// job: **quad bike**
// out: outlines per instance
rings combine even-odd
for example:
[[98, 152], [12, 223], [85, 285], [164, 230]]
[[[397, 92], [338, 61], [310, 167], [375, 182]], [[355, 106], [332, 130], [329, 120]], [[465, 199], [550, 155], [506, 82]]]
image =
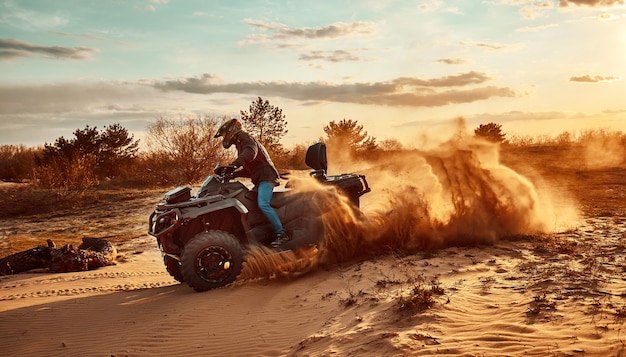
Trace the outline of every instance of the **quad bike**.
[[[166, 269], [173, 278], [180, 282], [185, 282], [196, 291], [205, 291], [232, 283], [241, 272], [247, 250], [254, 245], [269, 246], [275, 237], [272, 226], [257, 206], [256, 192], [234, 178], [238, 175], [227, 167], [218, 165], [214, 171], [215, 175], [208, 176], [194, 197], [190, 187], [178, 187], [168, 191], [150, 216], [148, 233], [156, 238], [158, 246], [163, 256]], [[275, 189], [271, 204], [279, 216], [290, 240], [282, 245], [274, 254], [292, 250], [306, 249], [319, 244], [324, 235], [320, 209], [315, 203], [315, 191], [295, 192], [288, 183], [284, 189]], [[338, 192], [346, 196], [353, 206], [358, 209], [360, 196], [370, 191], [365, 176], [353, 173], [330, 176], [326, 175], [327, 168], [326, 147], [322, 142], [308, 147], [305, 163], [313, 169], [310, 175], [321, 183], [336, 188]]]

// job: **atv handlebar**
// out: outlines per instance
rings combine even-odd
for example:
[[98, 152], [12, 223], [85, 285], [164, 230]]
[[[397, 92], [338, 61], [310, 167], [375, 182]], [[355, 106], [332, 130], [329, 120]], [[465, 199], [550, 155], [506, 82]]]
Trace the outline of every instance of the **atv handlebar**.
[[214, 171], [215, 174], [221, 176], [228, 176], [230, 175], [236, 170], [237, 166], [233, 165], [222, 166], [218, 164], [215, 168]]
[[217, 177], [223, 182], [228, 182], [233, 179], [240, 176], [237, 174], [242, 171], [241, 168], [234, 165], [230, 165], [222, 166], [220, 164], [216, 164], [218, 165], [214, 168], [214, 172]]

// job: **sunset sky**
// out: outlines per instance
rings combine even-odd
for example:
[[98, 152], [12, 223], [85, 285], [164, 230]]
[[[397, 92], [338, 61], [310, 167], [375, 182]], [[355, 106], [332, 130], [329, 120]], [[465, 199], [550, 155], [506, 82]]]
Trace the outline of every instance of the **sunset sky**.
[[175, 117], [201, 114], [233, 116], [246, 109], [259, 96], [284, 110], [289, 132], [282, 141], [286, 145], [311, 142], [324, 135], [323, 125], [346, 118], [358, 121], [370, 135], [380, 140], [394, 138], [409, 145], [424, 131], [439, 129], [461, 115], [470, 129], [487, 122], [500, 123], [506, 135], [553, 135], [596, 128], [626, 131], [626, 5], [624, 0], [409, 0], [257, 1], [231, 0], [108, 0], [1, 0], [0, 5], [0, 144], [44, 145], [87, 125], [101, 129], [116, 122], [141, 138], [148, 124], [160, 117]]

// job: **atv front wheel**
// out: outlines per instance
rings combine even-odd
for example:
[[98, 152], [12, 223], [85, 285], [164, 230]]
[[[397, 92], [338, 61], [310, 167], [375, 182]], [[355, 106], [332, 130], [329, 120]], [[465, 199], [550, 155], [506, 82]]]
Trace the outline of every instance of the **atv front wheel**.
[[167, 272], [177, 281], [182, 283], [185, 281], [183, 276], [181, 272], [181, 266], [180, 262], [176, 259], [166, 255], [165, 257], [164, 255], [164, 262]]
[[181, 255], [181, 272], [185, 282], [196, 291], [204, 291], [224, 286], [233, 282], [240, 273], [242, 269], [243, 259], [243, 253], [242, 248], [238, 240], [232, 235], [224, 231], [212, 230], [199, 233], [186, 244]]

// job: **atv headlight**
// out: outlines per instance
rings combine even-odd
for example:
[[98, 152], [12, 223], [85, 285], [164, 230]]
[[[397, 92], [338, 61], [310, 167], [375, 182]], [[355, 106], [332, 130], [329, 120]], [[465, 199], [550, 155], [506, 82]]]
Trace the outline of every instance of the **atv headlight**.
[[158, 225], [157, 223], [158, 228], [157, 231], [160, 232], [174, 225], [178, 222], [179, 218], [177, 214], [177, 213], [172, 211], [165, 214], [161, 216], [158, 220]]

